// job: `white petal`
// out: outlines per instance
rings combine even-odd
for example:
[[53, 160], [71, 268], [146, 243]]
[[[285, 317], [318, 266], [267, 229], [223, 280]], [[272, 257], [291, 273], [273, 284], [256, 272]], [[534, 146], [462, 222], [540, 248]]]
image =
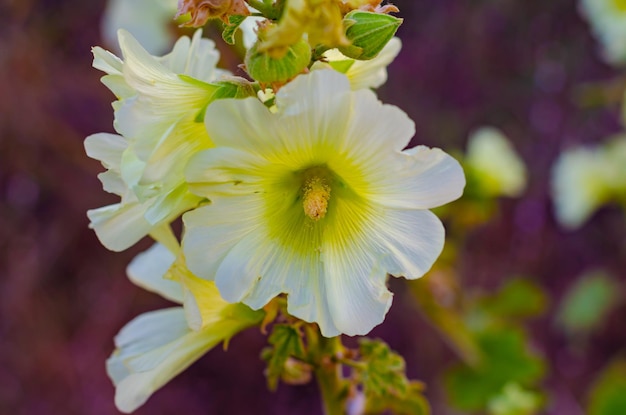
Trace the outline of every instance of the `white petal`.
[[87, 211], [87, 215], [91, 222], [89, 227], [94, 229], [101, 243], [108, 249], [115, 251], [121, 251], [126, 249], [133, 245], [149, 233], [152, 227], [143, 217], [144, 207], [138, 203], [130, 203], [126, 204], [115, 204]]
[[186, 36], [181, 37], [176, 43], [170, 53], [160, 58], [160, 62], [177, 74], [184, 74], [205, 82], [213, 82], [222, 74], [227, 71], [220, 71], [215, 69], [220, 58], [219, 51], [216, 49], [215, 44], [212, 40], [202, 37], [202, 29], [197, 29], [191, 40]]
[[182, 307], [172, 307], [142, 314], [129, 322], [115, 338], [116, 347], [120, 350], [120, 355], [131, 372], [138, 372], [150, 370], [160, 364], [176, 345], [180, 338], [186, 335], [189, 331]]
[[119, 171], [123, 153], [128, 146], [128, 144], [125, 138], [118, 135], [105, 133], [99, 133], [88, 136], [85, 140], [84, 143], [86, 154], [91, 158], [101, 161], [104, 167], [108, 169], [113, 169]]
[[120, 59], [112, 53], [99, 47], [93, 47], [92, 51], [94, 58], [92, 66], [110, 75], [122, 75], [123, 63], [121, 59]]
[[389, 168], [373, 172], [368, 178], [371, 182], [369, 199], [387, 207], [414, 209], [427, 209], [436, 207], [457, 199], [462, 195], [465, 184], [465, 176], [459, 163], [453, 158], [439, 149], [422, 146], [417, 146], [401, 153], [390, 159], [392, 163]]
[[[278, 114], [272, 114], [256, 97], [242, 100], [218, 100], [209, 105], [205, 118], [207, 131], [216, 145], [248, 149], [254, 148], [256, 153], [263, 157], [290, 166], [306, 163], [322, 162], [326, 152], [336, 148], [336, 142], [343, 140], [346, 123], [350, 116], [349, 91], [349, 84], [346, 77], [334, 71], [324, 70], [300, 76], [282, 88], [277, 95]], [[229, 123], [213, 121], [229, 119]], [[302, 92], [307, 88], [307, 93]]]
[[232, 335], [232, 330], [227, 330], [221, 335], [216, 331], [193, 332], [187, 326], [183, 309], [178, 307], [143, 314], [126, 325], [115, 338], [117, 350], [107, 362], [107, 371], [116, 386], [115, 403], [119, 410], [126, 413], [132, 412], [140, 406], [157, 390], [196, 360], [212, 347], [224, 338]]
[[108, 170], [105, 172], [101, 173], [97, 176], [103, 186], [103, 190], [117, 195], [122, 196], [128, 191], [128, 187], [125, 182], [121, 179], [120, 173], [113, 170]]
[[154, 292], [172, 301], [183, 304], [183, 294], [181, 286], [179, 282], [164, 278], [170, 268], [176, 259], [175, 254], [171, 252], [164, 246], [160, 244], [154, 244], [151, 248], [137, 255], [132, 261], [127, 268], [127, 274], [130, 280], [135, 284], [149, 291]]
[[250, 152], [228, 147], [218, 147], [200, 152], [191, 158], [185, 171], [186, 179], [189, 184], [191, 191], [199, 195], [211, 198], [223, 191], [229, 194], [238, 193], [250, 194], [258, 189], [260, 178], [269, 168], [268, 161]]
[[[323, 259], [326, 272], [327, 295], [330, 311], [334, 324], [339, 331], [348, 335], [365, 335], [374, 327], [382, 322], [391, 305], [393, 295], [386, 289], [386, 271], [376, 266], [370, 252], [363, 250], [364, 246], [356, 244], [345, 245], [333, 243], [325, 246]], [[327, 336], [323, 329], [321, 326], [323, 336]]]
[[[330, 62], [339, 62], [350, 65], [347, 69], [339, 70], [348, 77], [352, 89], [356, 90], [370, 88], [378, 88], [387, 81], [387, 72], [386, 67], [393, 61], [400, 51], [401, 47], [401, 42], [399, 38], [393, 37], [375, 58], [366, 61], [354, 60], [345, 56], [336, 49], [332, 49], [324, 53], [324, 57]], [[312, 66], [312, 70], [325, 69], [333, 66], [329, 64], [318, 61]]]
[[393, 61], [400, 51], [402, 45], [399, 38], [393, 37], [385, 46], [381, 52], [373, 59], [366, 61], [362, 61], [356, 60], [354, 64], [351, 66], [346, 74], [350, 80], [352, 89], [377, 88], [384, 84], [387, 79], [387, 72], [386, 67]]
[[441, 221], [431, 212], [427, 210], [402, 210], [388, 209], [374, 222], [375, 228], [371, 231], [376, 236], [371, 238], [370, 246], [376, 246], [371, 250], [378, 253], [377, 258], [380, 267], [396, 277], [402, 276], [411, 279], [419, 278], [429, 270], [442, 251], [445, 238], [445, 232]]
[[262, 213], [260, 202], [257, 197], [251, 196], [247, 197], [220, 199], [219, 206], [209, 205], [194, 210], [183, 215], [183, 220], [185, 227], [185, 233], [183, 237], [183, 249], [189, 270], [199, 277], [209, 280], [213, 280], [221, 261], [233, 247], [237, 243], [247, 234], [255, 229], [260, 220]]
[[[261, 280], [267, 277], [267, 272], [270, 265], [275, 259], [267, 255], [276, 255], [275, 251], [267, 251], [265, 241], [266, 235], [259, 231], [250, 233], [235, 244], [221, 262], [216, 274], [215, 282], [222, 296], [226, 301], [234, 303], [243, 301], [254, 309], [260, 308], [281, 292], [281, 283], [272, 279], [267, 282]], [[257, 283], [264, 285], [266, 295], [259, 298], [254, 298], [252, 302], [244, 300]]]
[[127, 83], [138, 92], [137, 98], [125, 100], [116, 111], [116, 129], [126, 137], [131, 137], [138, 141], [135, 150], [142, 160], [147, 160], [158, 145], [169, 133], [173, 125], [186, 116], [196, 117], [206, 105], [212, 96], [216, 88], [200, 81], [192, 82], [185, 81], [144, 50], [134, 38], [124, 31], [120, 31], [119, 38], [125, 59], [124, 70], [124, 76]]

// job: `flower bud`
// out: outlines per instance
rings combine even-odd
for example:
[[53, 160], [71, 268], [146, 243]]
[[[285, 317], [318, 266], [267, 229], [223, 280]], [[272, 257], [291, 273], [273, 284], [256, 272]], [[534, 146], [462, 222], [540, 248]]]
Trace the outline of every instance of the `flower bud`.
[[286, 54], [281, 57], [273, 57], [267, 52], [259, 52], [259, 42], [249, 49], [246, 55], [245, 60], [246, 69], [249, 75], [255, 80], [262, 83], [279, 83], [287, 81], [302, 72], [309, 64], [311, 57], [311, 50], [309, 44], [303, 39], [288, 47]]
[[340, 46], [339, 49], [343, 54], [351, 58], [361, 60], [368, 60], [377, 56], [391, 38], [393, 37], [403, 20], [386, 14], [367, 12], [355, 10], [347, 14], [344, 19], [344, 25], [346, 28], [346, 36], [352, 43], [348, 46]]

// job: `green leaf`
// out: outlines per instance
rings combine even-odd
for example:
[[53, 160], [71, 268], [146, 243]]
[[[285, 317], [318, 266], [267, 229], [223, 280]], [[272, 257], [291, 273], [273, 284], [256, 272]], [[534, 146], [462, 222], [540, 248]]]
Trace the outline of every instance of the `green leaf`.
[[620, 290], [613, 278], [609, 275], [602, 271], [593, 271], [580, 278], [568, 291], [561, 303], [557, 315], [557, 324], [570, 334], [588, 334], [601, 325], [611, 310], [616, 304]]
[[366, 400], [366, 413], [381, 413], [390, 409], [394, 414], [421, 415], [428, 415], [430, 411], [428, 403], [423, 394], [423, 385], [418, 382], [410, 382], [405, 376], [405, 361], [400, 355], [392, 351], [387, 344], [380, 340], [372, 340], [364, 338], [359, 341], [362, 366], [356, 366], [356, 378], [362, 385]]
[[266, 375], [269, 389], [273, 391], [277, 388], [278, 382], [285, 369], [285, 365], [290, 357], [300, 359], [304, 359], [304, 347], [301, 336], [297, 329], [287, 324], [275, 324], [268, 340], [271, 346], [263, 350], [262, 354], [262, 358], [267, 361], [267, 366]]
[[[422, 313], [434, 327], [440, 331], [446, 341], [464, 361], [465, 363], [474, 364], [478, 362], [480, 358], [480, 352], [473, 335], [468, 329], [460, 310], [457, 310], [454, 304], [441, 304], [437, 299], [429, 285], [436, 282], [438, 286], [448, 287], [448, 282], [455, 277], [441, 272], [429, 274], [429, 280], [424, 279], [416, 281], [411, 286], [411, 291], [416, 299]], [[449, 249], [451, 245], [447, 245], [445, 249]], [[450, 292], [455, 292], [451, 287]]]
[[364, 391], [366, 395], [374, 395], [378, 397], [386, 397], [403, 396], [407, 394], [409, 385], [404, 373], [405, 369], [405, 363], [403, 358], [399, 355], [390, 350], [387, 344], [380, 340], [361, 339], [360, 344], [360, 352], [362, 360], [366, 365], [366, 369], [362, 371], [360, 379], [364, 387]]
[[536, 392], [526, 390], [516, 383], [508, 383], [503, 389], [502, 393], [491, 399], [488, 404], [488, 411], [490, 415], [534, 415], [538, 412], [542, 404], [542, 397]]
[[367, 401], [365, 414], [380, 414], [389, 411], [396, 415], [431, 415], [429, 403], [423, 394], [424, 385], [418, 382], [410, 382], [408, 392], [404, 397], [386, 400], [376, 399], [371, 399]]
[[548, 301], [546, 295], [539, 286], [527, 279], [521, 278], [515, 278], [507, 281], [503, 287], [494, 295], [481, 300], [480, 305], [483, 310], [494, 316], [501, 318], [525, 318], [539, 316], [545, 311]]
[[602, 372], [595, 381], [589, 397], [588, 415], [617, 415], [626, 414], [626, 359], [622, 358], [613, 362], [607, 367]]
[[483, 356], [479, 365], [472, 367], [462, 364], [457, 364], [446, 371], [445, 378], [445, 385], [452, 405], [464, 411], [476, 411], [486, 409], [489, 400], [499, 395], [506, 384], [513, 382], [528, 387], [541, 378], [544, 372], [544, 364], [541, 358], [528, 351], [526, 335], [522, 330], [505, 326], [493, 326], [475, 335]]
[[224, 25], [224, 28], [222, 32], [222, 37], [227, 44], [234, 45], [235, 43], [235, 34], [237, 29], [241, 24], [245, 20], [246, 16], [240, 15], [228, 15], [228, 24]]

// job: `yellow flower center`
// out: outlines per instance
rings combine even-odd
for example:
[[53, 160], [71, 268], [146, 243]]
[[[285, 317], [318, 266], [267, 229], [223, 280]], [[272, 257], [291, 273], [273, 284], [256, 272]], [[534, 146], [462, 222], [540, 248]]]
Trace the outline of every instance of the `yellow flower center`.
[[318, 167], [315, 167], [308, 170], [304, 173], [304, 181], [301, 188], [304, 213], [310, 218], [315, 221], [322, 219], [326, 215], [331, 192], [330, 180], [326, 171]]
[[626, 12], [626, 0], [613, 0], [613, 3], [615, 7], [619, 10], [623, 12]]

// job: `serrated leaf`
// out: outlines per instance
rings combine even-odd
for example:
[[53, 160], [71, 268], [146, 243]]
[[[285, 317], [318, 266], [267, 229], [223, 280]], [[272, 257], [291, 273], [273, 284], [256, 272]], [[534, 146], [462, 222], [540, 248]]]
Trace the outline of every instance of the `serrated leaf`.
[[366, 404], [366, 408], [365, 413], [369, 415], [384, 413], [386, 411], [390, 411], [395, 415], [431, 415], [430, 406], [427, 400], [423, 395], [423, 384], [416, 382], [410, 382], [408, 393], [402, 398], [391, 399], [387, 400], [375, 399], [369, 399]]
[[283, 324], [278, 324], [273, 327], [273, 331], [268, 340], [271, 346], [263, 350], [262, 354], [262, 358], [267, 361], [267, 366], [266, 375], [269, 389], [273, 391], [277, 388], [278, 382], [284, 371], [287, 360], [291, 357], [302, 359], [304, 356], [304, 347], [301, 336], [297, 329], [289, 325]]
[[229, 23], [224, 26], [222, 33], [222, 37], [227, 44], [234, 45], [235, 43], [235, 35], [238, 28], [244, 20], [245, 20], [246, 16], [240, 15], [229, 15], [228, 19]]
[[409, 383], [404, 373], [405, 369], [405, 363], [403, 358], [399, 355], [390, 350], [387, 344], [379, 340], [362, 339], [360, 342], [360, 352], [362, 362], [366, 364], [365, 369], [361, 370], [360, 377], [366, 396], [371, 395], [379, 397], [400, 397], [404, 396], [408, 393]]

